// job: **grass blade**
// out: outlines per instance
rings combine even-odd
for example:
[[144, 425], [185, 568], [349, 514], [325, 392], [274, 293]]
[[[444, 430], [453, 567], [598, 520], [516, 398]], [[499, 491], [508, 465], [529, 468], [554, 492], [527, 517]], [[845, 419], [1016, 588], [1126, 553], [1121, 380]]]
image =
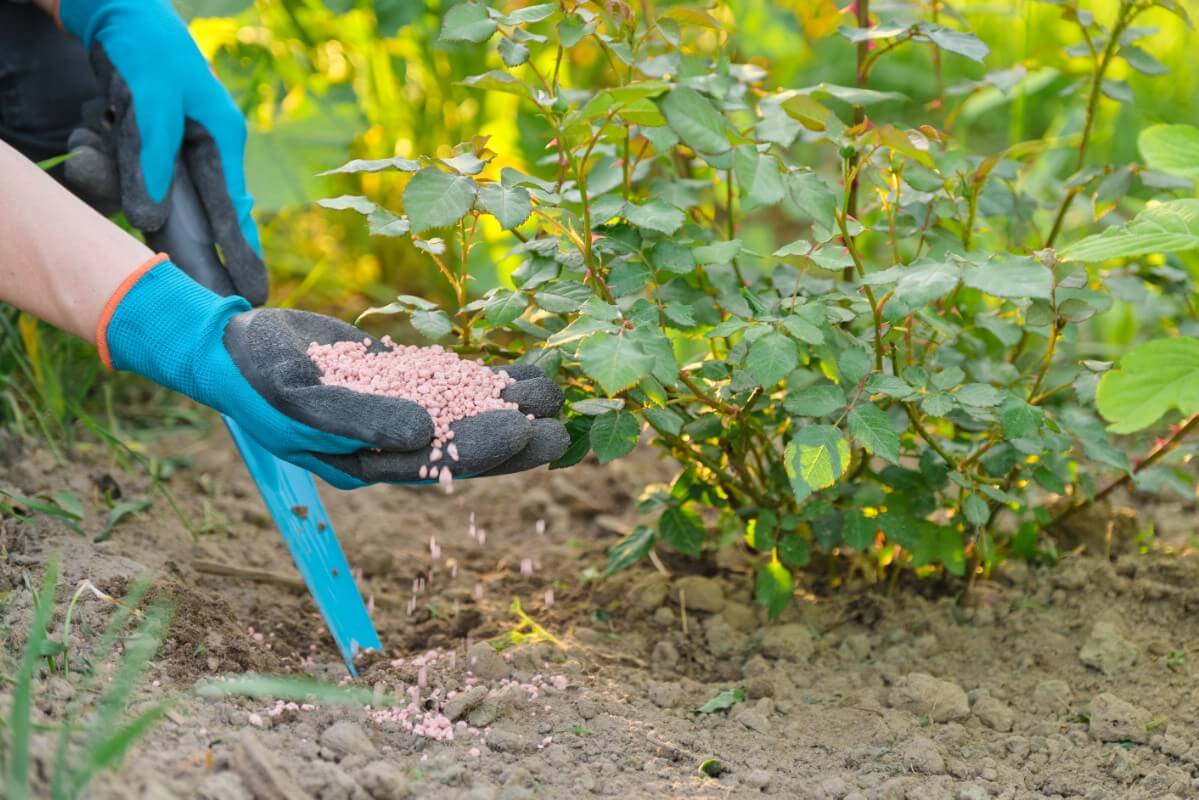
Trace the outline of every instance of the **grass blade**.
[[9, 757], [7, 783], [9, 800], [23, 800], [29, 796], [28, 780], [30, 759], [31, 715], [34, 675], [39, 658], [39, 651], [47, 636], [47, 630], [54, 607], [54, 596], [58, 581], [59, 566], [57, 560], [53, 560], [47, 565], [40, 592], [37, 596], [33, 618], [13, 691], [9, 726], [11, 746]]

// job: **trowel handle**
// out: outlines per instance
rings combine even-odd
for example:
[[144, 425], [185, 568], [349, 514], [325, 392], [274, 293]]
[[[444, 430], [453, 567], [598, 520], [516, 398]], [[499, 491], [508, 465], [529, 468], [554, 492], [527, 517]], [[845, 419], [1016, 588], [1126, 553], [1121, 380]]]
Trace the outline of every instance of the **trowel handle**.
[[177, 163], [167, 201], [168, 213], [166, 222], [160, 230], [145, 233], [146, 241], [154, 250], [167, 253], [172, 262], [200, 284], [223, 296], [237, 294], [229, 275], [218, 256], [210, 223], [184, 162], [181, 158]]

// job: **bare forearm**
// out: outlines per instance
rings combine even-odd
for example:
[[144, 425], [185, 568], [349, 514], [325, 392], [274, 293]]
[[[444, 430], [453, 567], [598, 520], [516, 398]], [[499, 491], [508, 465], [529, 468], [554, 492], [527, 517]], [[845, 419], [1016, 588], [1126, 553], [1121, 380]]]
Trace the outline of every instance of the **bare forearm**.
[[11, 304], [47, 322], [92, 342], [105, 304], [125, 278], [153, 255], [150, 249], [90, 208], [9, 146], [0, 141], [0, 245], [0, 300]]
[[33, 0], [33, 4], [52, 16], [56, 16], [58, 0]]

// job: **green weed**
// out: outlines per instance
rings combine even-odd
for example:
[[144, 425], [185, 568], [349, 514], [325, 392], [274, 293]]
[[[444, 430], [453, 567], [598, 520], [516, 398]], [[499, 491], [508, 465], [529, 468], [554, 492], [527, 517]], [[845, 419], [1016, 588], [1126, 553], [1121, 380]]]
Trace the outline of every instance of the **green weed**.
[[[77, 589], [67, 607], [61, 641], [50, 636], [60, 569], [56, 560], [48, 564], [40, 588], [33, 590], [34, 612], [13, 684], [11, 710], [0, 731], [0, 763], [8, 799], [23, 800], [36, 794], [62, 800], [82, 797], [97, 774], [118, 768], [134, 745], [145, 737], [170, 706], [167, 701], [156, 702], [135, 715], [127, 709], [167, 631], [172, 610], [166, 603], [154, 602], [144, 611], [138, 608], [148, 587], [148, 580], [139, 580], [122, 600], [113, 599], [86, 582]], [[113, 606], [105, 626], [87, 649], [71, 637], [71, 618], [80, 599], [88, 590]], [[34, 723], [32, 710], [42, 668], [72, 681], [73, 696], [50, 723]], [[33, 770], [33, 743], [42, 739], [55, 742], [52, 759]], [[48, 776], [49, 786], [39, 785], [35, 774]]]

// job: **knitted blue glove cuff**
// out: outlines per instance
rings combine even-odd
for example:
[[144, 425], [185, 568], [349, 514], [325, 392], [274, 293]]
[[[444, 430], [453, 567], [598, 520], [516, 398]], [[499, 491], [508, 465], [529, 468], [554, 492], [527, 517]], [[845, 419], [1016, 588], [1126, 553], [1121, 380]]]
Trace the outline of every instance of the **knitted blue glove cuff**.
[[246, 300], [237, 296], [224, 298], [199, 285], [168, 260], [163, 258], [129, 277], [109, 302], [97, 336], [102, 358], [113, 368], [132, 371], [212, 407], [222, 408], [221, 382], [207, 364], [214, 345], [223, 349], [222, 336], [229, 318], [252, 308]]

